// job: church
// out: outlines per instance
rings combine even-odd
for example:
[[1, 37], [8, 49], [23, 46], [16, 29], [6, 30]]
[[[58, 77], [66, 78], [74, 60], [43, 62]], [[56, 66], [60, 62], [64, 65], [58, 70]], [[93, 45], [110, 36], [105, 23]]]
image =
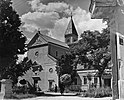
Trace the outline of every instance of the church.
[[[78, 35], [73, 19], [71, 15], [71, 18], [65, 31], [64, 38], [65, 36], [65, 42], [60, 42], [62, 41], [57, 40], [46, 35], [43, 35], [39, 30], [31, 40], [28, 45], [28, 49], [27, 56], [34, 64], [33, 69], [29, 70], [24, 77], [26, 80], [30, 82], [30, 84], [34, 85], [36, 88], [37, 86], [43, 91], [48, 91], [53, 89], [56, 84], [58, 87], [58, 76], [56, 70], [56, 63], [57, 59], [64, 55], [68, 52], [69, 48], [70, 45], [76, 43], [77, 40], [78, 42]], [[87, 90], [89, 87], [89, 82], [87, 76], [90, 73], [92, 77], [91, 78], [91, 83], [96, 84], [96, 87], [99, 87], [99, 83], [98, 79], [99, 78], [94, 76], [97, 71], [95, 70], [90, 70], [82, 69], [82, 66], [77, 66], [77, 76], [73, 85], [70, 86], [70, 89], [73, 90]], [[109, 74], [103, 77], [102, 80], [104, 85], [111, 87], [111, 70], [108, 70], [105, 72], [109, 73]], [[36, 69], [38, 69], [34, 71], [31, 70]], [[38, 70], [39, 68], [42, 70]]]
[[78, 34], [75, 27], [72, 17], [71, 18], [68, 25], [64, 35], [65, 39], [65, 42], [60, 42], [62, 41], [57, 40], [46, 35], [43, 35], [39, 30], [31, 40], [28, 45], [28, 50], [27, 55], [28, 59], [29, 59], [34, 63], [36, 63], [34, 67], [33, 68], [38, 66], [39, 64], [42, 68], [42, 70], [40, 71], [36, 71], [34, 72], [31, 70], [28, 71], [25, 76], [25, 79], [29, 81], [32, 85], [37, 84], [38, 84], [39, 88], [43, 91], [47, 91], [52, 89], [55, 85], [55, 83], [58, 87], [58, 76], [56, 70], [56, 63], [57, 59], [61, 57], [61, 56], [66, 54], [67, 53], [69, 49], [69, 45], [78, 40]]

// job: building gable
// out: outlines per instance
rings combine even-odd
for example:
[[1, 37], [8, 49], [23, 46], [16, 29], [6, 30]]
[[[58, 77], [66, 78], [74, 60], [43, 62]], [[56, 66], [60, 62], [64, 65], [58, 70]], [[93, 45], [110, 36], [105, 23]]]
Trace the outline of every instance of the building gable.
[[29, 43], [28, 46], [28, 48], [37, 46], [49, 43], [37, 33], [36, 34]]
[[53, 38], [46, 35], [40, 34], [39, 33], [40, 37], [41, 37], [49, 43], [51, 43], [61, 46], [68, 48], [70, 47], [66, 44], [66, 43]]
[[[48, 47], [48, 52], [46, 53], [50, 56], [50, 60], [52, 56], [52, 60], [54, 61], [59, 58], [63, 55], [65, 55], [66, 51], [67, 53], [69, 49], [69, 46], [65, 43], [50, 37], [42, 34], [41, 35], [39, 30], [29, 43], [28, 46], [29, 51], [32, 51], [29, 49], [34, 49], [34, 51], [37, 50], [35, 51], [37, 52], [33, 53], [37, 55], [37, 53], [39, 50], [37, 49], [41, 49], [40, 50], [46, 46]], [[47, 49], [46, 50], [47, 52]]]
[[36, 46], [40, 45], [47, 44], [47, 40], [46, 42], [42, 37], [39, 36], [36, 40], [32, 46]]
[[36, 47], [44, 44], [53, 43], [57, 45], [64, 46], [62, 47], [69, 48], [69, 46], [65, 43], [50, 37], [46, 35], [41, 34], [39, 30], [36, 34], [28, 44], [28, 46], [27, 44], [28, 48]]

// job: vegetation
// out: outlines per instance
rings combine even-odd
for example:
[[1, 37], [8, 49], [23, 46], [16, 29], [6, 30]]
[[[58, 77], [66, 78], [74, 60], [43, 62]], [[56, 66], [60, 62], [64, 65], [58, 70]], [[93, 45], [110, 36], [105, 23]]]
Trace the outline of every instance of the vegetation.
[[75, 55], [74, 55], [70, 53], [65, 54], [67, 55], [62, 55], [60, 59], [58, 59], [56, 70], [58, 74], [60, 79], [59, 78], [60, 83], [62, 83], [67, 86], [71, 84], [73, 81], [76, 74], [75, 69], [74, 71], [75, 68], [74, 63]]
[[101, 80], [102, 74], [103, 74], [105, 69], [107, 68], [108, 64], [109, 63], [111, 59], [110, 54], [111, 56], [110, 49], [110, 33], [108, 29], [103, 29], [102, 33], [101, 33], [97, 31], [83, 31], [85, 32], [81, 34], [81, 38], [77, 44], [72, 45], [70, 49], [71, 49], [71, 53], [78, 56], [78, 60], [77, 60], [78, 62], [76, 63], [83, 65], [85, 69], [94, 69], [98, 70], [98, 73], [96, 74], [99, 78], [100, 82], [100, 86], [102, 86]]
[[[79, 42], [70, 46], [70, 52], [67, 54], [62, 56], [58, 61], [57, 73], [58, 73], [60, 77], [65, 74], [69, 74], [73, 77], [72, 82], [76, 74], [75, 70], [77, 65], [78, 64], [79, 64], [83, 65], [85, 69], [94, 69], [98, 70], [98, 73], [95, 75], [99, 77], [100, 85], [101, 87], [102, 85], [101, 78], [103, 74], [105, 69], [108, 67], [108, 63], [109, 63], [111, 59], [110, 46], [110, 33], [108, 27], [107, 29], [103, 29], [102, 33], [101, 33], [97, 31], [83, 31], [85, 32], [81, 34], [81, 39], [78, 41]], [[87, 77], [90, 82], [90, 75], [87, 76]]]
[[[11, 0], [0, 0], [0, 79], [5, 78], [9, 78], [13, 79], [14, 77], [20, 75], [21, 71], [19, 67], [18, 68], [18, 64], [16, 67], [16, 64], [18, 57], [17, 55], [20, 54], [24, 54], [25, 50], [26, 52], [25, 45], [26, 37], [23, 35], [19, 28], [21, 24], [21, 22], [19, 16], [16, 11], [12, 8], [12, 4]], [[16, 75], [15, 74], [16, 72]]]
[[19, 62], [19, 63], [14, 65], [9, 68], [10, 69], [6, 71], [5, 74], [9, 75], [9, 77], [13, 80], [13, 84], [16, 84], [19, 76], [23, 76], [26, 72], [28, 70], [32, 67], [33, 64], [32, 63], [30, 59], [29, 61], [27, 57], [26, 57], [22, 60], [24, 61]]
[[91, 88], [86, 92], [83, 94], [85, 97], [97, 97], [95, 98], [102, 97], [108, 97], [112, 96], [112, 90], [108, 87], [104, 88], [104, 87], [100, 88]]

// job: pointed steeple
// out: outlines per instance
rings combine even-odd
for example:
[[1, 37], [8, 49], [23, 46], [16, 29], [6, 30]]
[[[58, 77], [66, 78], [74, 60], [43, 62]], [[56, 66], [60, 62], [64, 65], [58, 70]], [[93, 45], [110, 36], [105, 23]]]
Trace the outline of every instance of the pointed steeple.
[[72, 16], [72, 12], [71, 14], [71, 18], [68, 25], [66, 30], [65, 33], [65, 42], [68, 44], [70, 44], [78, 40], [78, 34], [76, 29], [74, 23]]

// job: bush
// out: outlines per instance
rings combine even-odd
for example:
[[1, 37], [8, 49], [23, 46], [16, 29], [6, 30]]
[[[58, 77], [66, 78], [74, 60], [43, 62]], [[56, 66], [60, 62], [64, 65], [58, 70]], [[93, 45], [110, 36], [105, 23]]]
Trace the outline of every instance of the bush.
[[112, 96], [112, 90], [108, 87], [104, 88], [104, 87], [100, 88], [95, 88], [87, 89], [89, 90], [85, 93], [84, 94], [85, 97], [107, 97]]
[[92, 88], [88, 89], [86, 92], [85, 91], [83, 95], [86, 97], [94, 97], [95, 95], [96, 88]]
[[73, 91], [77, 92], [81, 91], [81, 87], [78, 85], [79, 86], [75, 85], [72, 85], [67, 88], [71, 91]]
[[13, 87], [13, 93], [19, 94], [22, 93], [24, 94], [28, 92], [28, 88], [27, 88], [24, 86], [17, 86]]

